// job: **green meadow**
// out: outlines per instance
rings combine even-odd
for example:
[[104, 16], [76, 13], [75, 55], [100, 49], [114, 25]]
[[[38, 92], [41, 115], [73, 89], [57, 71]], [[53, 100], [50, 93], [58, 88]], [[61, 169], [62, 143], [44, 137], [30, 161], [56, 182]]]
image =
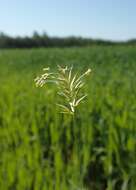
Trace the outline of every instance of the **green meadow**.
[[[0, 190], [136, 190], [136, 48], [132, 46], [94, 46], [83, 48], [51, 48], [12, 50], [0, 50]], [[93, 69], [91, 75], [87, 78], [84, 91], [88, 96], [78, 108], [74, 118], [72, 116], [60, 114], [56, 104], [60, 97], [56, 96], [56, 90], [53, 85], [49, 84], [41, 88], [36, 88], [34, 78], [42, 72], [43, 67], [51, 67], [54, 71], [58, 65], [65, 66], [73, 66], [75, 72], [81, 73], [89, 68]]]

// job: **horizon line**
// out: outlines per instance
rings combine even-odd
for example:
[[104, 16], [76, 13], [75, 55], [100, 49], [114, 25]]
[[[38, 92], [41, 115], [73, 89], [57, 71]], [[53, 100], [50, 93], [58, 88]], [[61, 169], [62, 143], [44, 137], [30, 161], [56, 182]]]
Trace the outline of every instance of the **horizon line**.
[[123, 39], [113, 39], [109, 38], [97, 37], [92, 37], [88, 35], [77, 35], [73, 34], [65, 35], [61, 35], [55, 34], [57, 35], [51, 35], [49, 34], [45, 31], [44, 30], [41, 32], [37, 30], [33, 30], [30, 34], [10, 34], [4, 31], [0, 31], [0, 34], [3, 34], [13, 38], [21, 37], [19, 38], [30, 37], [31, 37], [35, 34], [33, 33], [37, 33], [40, 36], [44, 35], [44, 34], [48, 36], [50, 38], [68, 38], [72, 37], [75, 38], [79, 38], [92, 40], [96, 41], [94, 40], [107, 41], [115, 43], [113, 42], [117, 43], [115, 42], [119, 43], [124, 42], [122, 43], [128, 42], [134, 40], [136, 40], [136, 37], [134, 37]]

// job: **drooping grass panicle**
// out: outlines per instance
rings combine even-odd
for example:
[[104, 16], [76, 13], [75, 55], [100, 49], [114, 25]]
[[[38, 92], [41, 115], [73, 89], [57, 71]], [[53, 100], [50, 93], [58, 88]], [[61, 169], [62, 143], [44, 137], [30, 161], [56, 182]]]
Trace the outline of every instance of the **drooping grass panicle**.
[[58, 88], [58, 95], [60, 95], [63, 99], [63, 103], [61, 104], [57, 104], [61, 109], [61, 113], [74, 114], [75, 112], [76, 107], [85, 99], [87, 95], [86, 94], [82, 94], [81, 91], [84, 85], [83, 78], [91, 73], [91, 69], [89, 69], [81, 75], [78, 75], [78, 73], [74, 74], [73, 71], [73, 67], [62, 67], [59, 65], [58, 64], [58, 69], [56, 73], [52, 72], [49, 72], [50, 68], [44, 68], [43, 70], [45, 71], [41, 76], [36, 78], [35, 80], [36, 84], [36, 86], [43, 86], [45, 83], [50, 82], [55, 82], [55, 83]]
[[37, 88], [38, 86], [41, 87], [46, 83], [52, 81], [54, 78], [54, 73], [48, 71], [51, 69], [48, 67], [49, 68], [45, 68], [43, 69], [44, 73], [40, 76], [36, 77], [34, 80], [36, 84]]

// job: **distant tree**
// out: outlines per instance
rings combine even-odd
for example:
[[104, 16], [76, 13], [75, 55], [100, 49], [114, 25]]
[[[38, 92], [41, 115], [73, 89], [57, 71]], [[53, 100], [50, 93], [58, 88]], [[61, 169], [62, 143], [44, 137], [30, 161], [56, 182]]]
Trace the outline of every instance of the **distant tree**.
[[32, 35], [33, 36], [27, 37], [29, 36], [22, 37], [18, 36], [16, 37], [12, 37], [2, 32], [0, 32], [0, 48], [31, 48], [36, 47], [34, 48], [43, 47], [68, 47], [79, 46], [77, 47], [83, 46], [102, 45], [136, 45], [136, 39], [133, 39], [126, 42], [114, 42], [106, 40], [96, 39], [84, 38], [80, 37], [76, 37], [72, 36], [63, 38], [57, 37], [49, 37], [45, 31], [41, 34], [40, 34], [36, 31], [34, 31]]

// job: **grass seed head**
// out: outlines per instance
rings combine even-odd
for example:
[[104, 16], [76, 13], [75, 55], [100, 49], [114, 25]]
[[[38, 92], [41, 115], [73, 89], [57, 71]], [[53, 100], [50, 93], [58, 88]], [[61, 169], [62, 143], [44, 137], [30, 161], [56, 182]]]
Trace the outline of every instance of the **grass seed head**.
[[59, 90], [58, 91], [58, 96], [59, 94], [62, 98], [63, 96], [63, 103], [61, 104], [57, 104], [61, 109], [61, 113], [70, 114], [74, 115], [76, 108], [86, 97], [87, 95], [82, 93], [81, 90], [82, 89], [84, 85], [83, 78], [91, 73], [91, 69], [89, 69], [84, 73], [82, 75], [74, 74], [73, 71], [73, 67], [63, 67], [59, 65], [58, 64], [58, 69], [56, 73], [49, 73], [50, 67], [42, 69], [45, 71], [41, 76], [36, 78], [35, 80], [36, 86], [38, 86], [42, 87], [45, 83], [50, 82], [51, 82], [55, 83]]

